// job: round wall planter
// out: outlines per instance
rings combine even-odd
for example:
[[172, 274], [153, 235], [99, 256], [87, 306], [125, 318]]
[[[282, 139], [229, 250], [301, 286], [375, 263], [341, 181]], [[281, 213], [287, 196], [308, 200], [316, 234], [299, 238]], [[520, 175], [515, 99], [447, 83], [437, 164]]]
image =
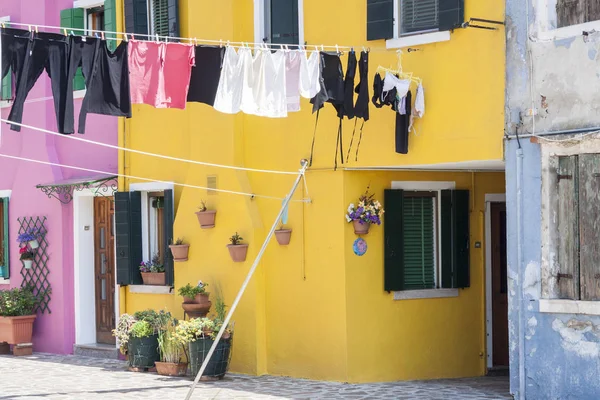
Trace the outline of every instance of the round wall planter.
[[128, 342], [127, 353], [129, 364], [130, 367], [137, 368], [151, 368], [155, 366], [155, 362], [160, 361], [158, 341], [158, 334], [142, 338], [130, 338]]
[[248, 244], [241, 244], [237, 245], [227, 245], [227, 247], [229, 251], [231, 257], [234, 262], [244, 262], [246, 259], [248, 247]]
[[169, 247], [173, 256], [173, 260], [176, 262], [181, 262], [188, 261], [189, 246], [191, 245], [187, 244], [184, 244], [182, 245], [169, 245]]
[[287, 245], [290, 243], [292, 231], [291, 229], [282, 229], [274, 231], [277, 242], [281, 245]]
[[33, 260], [31, 259], [25, 259], [23, 260], [22, 260], [25, 269], [31, 269], [33, 264]]
[[185, 376], [187, 372], [187, 363], [175, 363], [159, 362], [155, 362], [157, 373], [164, 376]]
[[355, 234], [359, 235], [364, 234], [368, 234], [370, 225], [369, 223], [364, 223], [359, 220], [354, 220], [353, 223], [354, 230]]
[[[204, 372], [203, 376], [217, 378], [222, 378], [228, 370], [231, 352], [231, 338], [220, 340]], [[201, 338], [189, 343], [190, 371], [193, 376], [197, 375], [214, 341], [210, 338]]]
[[39, 246], [39, 244], [37, 240], [33, 240], [28, 242], [30, 248], [33, 249], [37, 249]]
[[207, 229], [216, 227], [215, 226], [216, 210], [209, 210], [205, 211], [202, 211], [196, 212], [197, 217], [199, 222], [202, 229]]
[[143, 283], [145, 285], [153, 285], [164, 286], [166, 281], [165, 280], [165, 274], [164, 272], [160, 273], [155, 273], [149, 272], [147, 273], [141, 272]]

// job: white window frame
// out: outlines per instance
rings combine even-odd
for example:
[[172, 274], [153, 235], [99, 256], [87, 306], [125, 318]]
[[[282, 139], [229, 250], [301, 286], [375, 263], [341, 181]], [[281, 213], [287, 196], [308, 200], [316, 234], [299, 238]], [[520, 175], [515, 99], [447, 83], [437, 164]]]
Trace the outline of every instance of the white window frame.
[[148, 196], [148, 216], [147, 214], [148, 222], [148, 252], [148, 256], [145, 260], [151, 260], [154, 255], [159, 252], [158, 245], [158, 227], [157, 218], [158, 214], [155, 208], [153, 208], [151, 202], [158, 197]]
[[[12, 190], [0, 190], [0, 198], [11, 198]], [[7, 279], [0, 277], [0, 285], [6, 285], [10, 284], [10, 279]], [[0, 22], [10, 22], [10, 19], [6, 20], [2, 20], [2, 18], [7, 18], [5, 17], [0, 17]], [[8, 261], [9, 267], [10, 269], [10, 258]], [[7, 234], [9, 234], [8, 231]]]
[[557, 28], [556, 0], [533, 0], [535, 2], [535, 23], [538, 39], [545, 40], [563, 39], [573, 37], [580, 36], [583, 31], [600, 31], [600, 20], [593, 21]]
[[422, 45], [447, 41], [450, 41], [450, 31], [429, 30], [420, 32], [413, 32], [405, 34], [401, 34], [401, 22], [400, 13], [402, 0], [394, 0], [393, 4], [394, 10], [393, 9], [394, 21], [394, 38], [386, 40], [386, 49], [396, 49]]
[[99, 7], [104, 7], [105, 0], [75, 0], [73, 6], [75, 8], [83, 8], [85, 12], [84, 25], [84, 29], [86, 30], [89, 28], [88, 23], [88, 16], [89, 18], [88, 11], [91, 9]]
[[401, 300], [452, 297], [458, 297], [458, 289], [445, 289], [439, 288], [441, 285], [441, 250], [438, 251], [437, 246], [442, 243], [441, 230], [441, 219], [437, 215], [441, 210], [441, 190], [456, 190], [456, 183], [451, 181], [392, 181], [391, 188], [397, 190], [403, 190], [407, 192], [436, 192], [436, 202], [435, 230], [436, 234], [435, 261], [435, 283], [438, 288], [434, 289], [411, 290], [397, 291], [394, 292], [394, 300]]
[[[263, 38], [267, 37], [267, 7], [266, 0], [254, 0], [254, 43], [263, 43]], [[305, 43], [304, 34], [304, 8], [303, 6], [304, 0], [298, 0], [298, 40], [301, 45]]]

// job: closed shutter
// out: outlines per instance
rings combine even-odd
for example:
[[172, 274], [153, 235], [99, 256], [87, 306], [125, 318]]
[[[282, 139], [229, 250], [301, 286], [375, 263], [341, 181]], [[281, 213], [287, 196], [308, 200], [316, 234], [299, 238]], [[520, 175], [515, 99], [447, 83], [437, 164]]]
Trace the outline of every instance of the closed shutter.
[[[175, 37], [180, 37], [179, 9], [179, 0], [168, 0], [168, 36]], [[174, 39], [170, 41], [179, 41]]]
[[169, 35], [169, 29], [168, 0], [151, 0], [152, 4], [152, 35], [167, 36]]
[[0, 277], [7, 279], [10, 277], [10, 271], [9, 264], [10, 264], [9, 247], [9, 198], [1, 198], [2, 211], [2, 226], [0, 227], [2, 235], [1, 234], [2, 255], [0, 269]]
[[423, 289], [428, 289], [435, 288], [435, 262], [434, 197], [410, 196], [405, 196], [403, 203], [403, 225], [404, 261], [403, 265], [404, 285], [404, 290]]
[[[72, 8], [70, 9], [65, 9], [60, 11], [61, 27], [65, 28], [69, 28], [69, 31], [72, 31], [74, 35], [84, 35], [84, 28], [85, 10], [82, 8]], [[85, 89], [85, 80], [83, 76], [81, 66], [77, 70], [73, 83], [73, 90], [81, 90]]]
[[10, 100], [13, 98], [12, 95], [12, 68], [10, 68], [7, 75], [2, 79], [1, 99], [4, 100]]
[[393, 0], [367, 0], [367, 40], [389, 39], [394, 36], [394, 21], [393, 8], [394, 10]]
[[439, 24], [438, 0], [401, 0], [401, 21], [402, 33], [407, 33], [431, 30], [438, 28]]
[[579, 220], [578, 165], [578, 156], [560, 157], [557, 174], [557, 188], [558, 198], [557, 215], [558, 237], [559, 242], [557, 259], [558, 269], [556, 278], [558, 283], [558, 297], [566, 299], [579, 299], [580, 284], [579, 277], [579, 259], [580, 255], [579, 242]]
[[139, 267], [142, 261], [142, 239], [141, 216], [141, 192], [117, 192], [115, 195], [115, 211], [116, 249], [117, 255], [116, 259], [117, 263], [117, 284], [121, 285], [136, 284], [142, 284], [141, 273], [140, 275]]
[[586, 22], [600, 20], [600, 1], [598, 0], [587, 0], [586, 15]]
[[463, 288], [470, 287], [470, 225], [469, 194], [469, 190], [443, 190], [441, 194], [441, 238], [442, 288]]
[[174, 197], [173, 190], [165, 190], [164, 193], [163, 224], [163, 235], [165, 248], [163, 250], [164, 258], [163, 262], [165, 269], [165, 284], [172, 287], [174, 283], [174, 263], [172, 254], [170, 250], [169, 245], [173, 242], [174, 206]]
[[556, 4], [557, 20], [557, 28], [579, 24], [586, 22], [586, 6], [587, 0], [557, 0]]
[[[117, 32], [116, 11], [116, 0], [105, 0], [104, 5], [104, 30], [111, 32]], [[117, 41], [113, 40], [108, 40], [107, 42], [108, 48], [112, 51], [116, 50], [117, 45]], [[117, 38], [114, 34], [106, 34], [106, 38]]]
[[403, 252], [403, 190], [390, 190], [384, 191], [384, 206], [386, 211], [383, 218], [384, 236], [384, 291], [398, 291], [404, 289], [403, 268], [404, 257]]
[[298, 0], [270, 0], [270, 42], [278, 44], [299, 44], [298, 8]]
[[438, 0], [438, 10], [439, 14], [438, 18], [439, 24], [439, 30], [444, 31], [451, 30], [460, 27], [464, 21], [464, 0]]
[[[126, 33], [143, 34], [149, 34], [148, 23], [148, 5], [146, 0], [124, 0], [125, 24]], [[141, 40], [146, 40], [146, 36], [136, 36], [136, 39]]]

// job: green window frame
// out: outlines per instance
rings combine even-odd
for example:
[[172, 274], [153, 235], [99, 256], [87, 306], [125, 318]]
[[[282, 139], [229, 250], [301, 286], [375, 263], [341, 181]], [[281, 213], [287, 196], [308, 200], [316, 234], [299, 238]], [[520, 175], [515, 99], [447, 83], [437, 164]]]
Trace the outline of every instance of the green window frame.
[[7, 279], [10, 277], [10, 270], [9, 265], [10, 265], [9, 242], [9, 197], [0, 198], [0, 239], [1, 243], [0, 250], [0, 278]]

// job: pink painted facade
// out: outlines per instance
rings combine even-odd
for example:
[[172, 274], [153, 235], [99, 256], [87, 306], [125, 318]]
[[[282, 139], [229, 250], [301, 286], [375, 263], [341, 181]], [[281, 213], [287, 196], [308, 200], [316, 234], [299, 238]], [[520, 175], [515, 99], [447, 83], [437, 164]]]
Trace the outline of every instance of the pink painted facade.
[[[19, 225], [16, 218], [27, 216], [46, 216], [49, 263], [49, 280], [52, 287], [50, 306], [51, 313], [39, 314], [34, 327], [34, 351], [64, 354], [72, 353], [75, 340], [74, 261], [74, 238], [73, 203], [64, 205], [54, 198], [49, 198], [37, 188], [37, 184], [54, 182], [77, 177], [90, 177], [98, 174], [88, 172], [44, 165], [0, 157], [0, 190], [11, 190], [9, 213], [10, 259], [10, 277], [9, 284], [0, 282], [0, 289], [20, 286], [21, 280], [17, 238]], [[11, 131], [8, 125], [2, 123], [2, 138], [0, 153], [8, 155], [116, 173], [118, 166], [118, 154], [115, 150], [26, 129], [19, 132]], [[73, 0], [1, 0], [0, 5], [0, 17], [9, 16], [11, 22], [56, 26], [60, 25], [60, 9], [73, 8]], [[22, 123], [55, 131], [56, 123], [50, 81], [45, 71], [29, 94]], [[87, 120], [86, 134], [74, 136], [116, 145], [118, 134], [118, 118], [89, 114]], [[3, 120], [8, 117], [10, 105], [3, 102], [0, 110]], [[81, 98], [75, 100], [75, 122], [78, 118], [81, 102]]]

